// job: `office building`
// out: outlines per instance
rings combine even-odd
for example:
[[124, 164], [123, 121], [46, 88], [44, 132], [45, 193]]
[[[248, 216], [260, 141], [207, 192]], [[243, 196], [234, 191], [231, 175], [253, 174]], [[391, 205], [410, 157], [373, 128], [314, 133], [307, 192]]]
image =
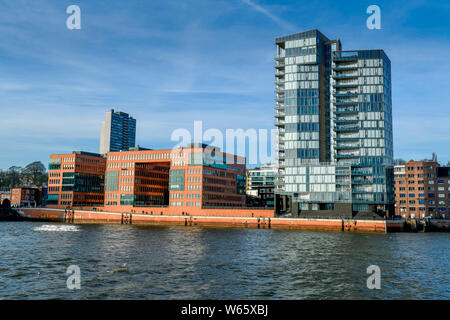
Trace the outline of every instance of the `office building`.
[[201, 209], [216, 208], [245, 208], [245, 158], [223, 153], [217, 147], [212, 153], [207, 145], [193, 143], [186, 147], [173, 150], [134, 150], [108, 153], [107, 158], [105, 190], [105, 211], [142, 212], [151, 214], [158, 212], [157, 207], [168, 207], [172, 213], [199, 213]]
[[122, 150], [127, 150], [130, 148], [135, 147], [136, 129], [136, 120], [126, 113], [112, 110], [106, 113], [105, 120], [101, 125], [100, 148], [100, 154], [105, 154], [108, 152], [116, 152]]
[[106, 165], [106, 161], [105, 157], [99, 154], [79, 151], [76, 151], [70, 154], [59, 154], [51, 155], [49, 161], [48, 193], [47, 200], [47, 207], [63, 208], [70, 207], [101, 207], [104, 203], [104, 178]]
[[277, 213], [289, 213], [295, 216], [319, 215], [348, 217], [377, 215], [382, 216], [394, 213], [392, 120], [390, 60], [382, 50], [342, 51], [341, 40], [330, 40], [317, 30], [312, 30], [275, 39], [277, 50], [275, 61], [275, 124], [278, 129], [278, 141], [277, 146], [279, 170], [277, 178], [275, 208]]
[[245, 175], [246, 169], [245, 158], [224, 153], [217, 148], [213, 150], [202, 144], [191, 144], [186, 147], [173, 150], [153, 150], [136, 147], [126, 151], [110, 152], [105, 156], [84, 152], [50, 156], [47, 206], [62, 208], [71, 207], [96, 208], [103, 211], [155, 214], [202, 214], [202, 209], [222, 209], [245, 208]]

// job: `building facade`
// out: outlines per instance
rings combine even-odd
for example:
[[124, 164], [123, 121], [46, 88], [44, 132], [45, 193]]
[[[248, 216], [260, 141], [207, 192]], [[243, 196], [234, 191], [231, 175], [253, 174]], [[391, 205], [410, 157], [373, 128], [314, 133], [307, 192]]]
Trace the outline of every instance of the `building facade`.
[[249, 201], [247, 203], [252, 206], [274, 207], [274, 196], [275, 180], [277, 175], [278, 169], [276, 164], [271, 165], [264, 165], [258, 168], [250, 169], [247, 170], [247, 185], [246, 192]]
[[277, 146], [279, 170], [277, 180], [275, 206], [277, 213], [288, 212], [295, 216], [318, 215], [353, 217], [357, 215], [393, 215], [394, 207], [393, 184], [393, 152], [390, 60], [382, 50], [342, 51], [340, 40], [330, 40], [316, 29], [275, 39], [277, 53], [275, 60], [275, 124], [278, 129], [278, 142]]
[[12, 207], [21, 207], [25, 206], [30, 207], [28, 206], [35, 207], [41, 205], [42, 202], [41, 197], [41, 190], [36, 187], [21, 187], [19, 188], [12, 188], [10, 192], [10, 203]]
[[49, 166], [48, 197], [47, 206], [60, 208], [73, 207], [95, 207], [99, 210], [117, 212], [156, 214], [164, 213], [181, 214], [196, 214], [205, 209], [245, 208], [245, 168], [245, 158], [224, 153], [217, 148], [212, 149], [203, 144], [190, 144], [189, 147], [171, 150], [153, 150], [138, 148], [132, 148], [127, 151], [110, 152], [105, 156], [81, 152], [62, 155], [51, 155]]
[[136, 129], [136, 120], [129, 115], [129, 114], [111, 109], [112, 111], [106, 112], [105, 119], [101, 126], [100, 147], [100, 154], [105, 154], [108, 152], [115, 152], [135, 147]]
[[106, 159], [103, 155], [87, 152], [76, 151], [70, 154], [59, 154], [51, 155], [49, 161], [49, 173], [47, 193], [47, 207], [63, 208], [70, 207], [101, 207], [104, 203], [104, 178], [106, 166]]
[[422, 218], [428, 216], [445, 218], [450, 216], [450, 167], [442, 167], [435, 161], [415, 161], [411, 160], [404, 165], [395, 167], [395, 188], [396, 214], [405, 218]]
[[186, 148], [170, 150], [153, 150], [112, 152], [108, 153], [107, 158], [105, 189], [105, 211], [130, 211], [150, 213], [153, 207], [167, 207], [171, 212], [186, 213], [194, 213], [206, 208], [230, 208], [245, 207], [245, 158], [223, 153], [217, 147], [212, 152], [206, 145], [198, 144], [191, 144]]

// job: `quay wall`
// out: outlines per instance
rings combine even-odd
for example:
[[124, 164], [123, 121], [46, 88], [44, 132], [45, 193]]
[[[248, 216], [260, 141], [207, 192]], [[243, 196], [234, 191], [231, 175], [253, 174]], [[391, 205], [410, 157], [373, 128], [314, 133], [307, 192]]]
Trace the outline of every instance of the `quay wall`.
[[[75, 210], [66, 211], [62, 209], [34, 208], [22, 208], [16, 210], [28, 219], [34, 221], [62, 222], [78, 224], [121, 224], [144, 225], [156, 225], [167, 226], [171, 225], [190, 226], [227, 227], [260, 228], [304, 230], [341, 231], [346, 232], [387, 233], [387, 222], [384, 220], [358, 220], [326, 219], [284, 218], [277, 218], [272, 216], [264, 217], [238, 216], [226, 215], [227, 209], [216, 209], [213, 215], [208, 216], [158, 215], [106, 212]], [[223, 211], [221, 215], [217, 215], [221, 211]]]

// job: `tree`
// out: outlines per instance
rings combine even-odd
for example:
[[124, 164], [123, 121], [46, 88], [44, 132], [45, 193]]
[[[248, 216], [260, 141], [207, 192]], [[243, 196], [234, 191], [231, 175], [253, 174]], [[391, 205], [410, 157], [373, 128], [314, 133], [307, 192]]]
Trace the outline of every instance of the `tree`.
[[22, 184], [31, 184], [39, 186], [48, 179], [47, 178], [45, 167], [40, 161], [36, 161], [27, 165], [22, 171]]
[[0, 170], [0, 190], [8, 190], [12, 188], [19, 187], [29, 184], [40, 186], [47, 181], [48, 177], [45, 166], [39, 161], [36, 161], [29, 164], [24, 168], [16, 166], [11, 166], [8, 170], [4, 171]]
[[394, 165], [403, 165], [407, 162], [403, 159], [399, 158], [394, 160]]
[[21, 183], [21, 174], [22, 168], [17, 166], [13, 166], [8, 169], [6, 183], [8, 188], [10, 188], [19, 187]]

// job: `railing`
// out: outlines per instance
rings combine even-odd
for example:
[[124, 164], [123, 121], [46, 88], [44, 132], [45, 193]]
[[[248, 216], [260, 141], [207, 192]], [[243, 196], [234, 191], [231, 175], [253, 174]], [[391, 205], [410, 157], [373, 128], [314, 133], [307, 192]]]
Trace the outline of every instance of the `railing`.
[[358, 52], [356, 51], [336, 51], [338, 52], [333, 52], [333, 60], [338, 61], [350, 61], [357, 60], [358, 58]]
[[356, 131], [360, 129], [359, 126], [336, 126], [335, 129], [337, 131]]

